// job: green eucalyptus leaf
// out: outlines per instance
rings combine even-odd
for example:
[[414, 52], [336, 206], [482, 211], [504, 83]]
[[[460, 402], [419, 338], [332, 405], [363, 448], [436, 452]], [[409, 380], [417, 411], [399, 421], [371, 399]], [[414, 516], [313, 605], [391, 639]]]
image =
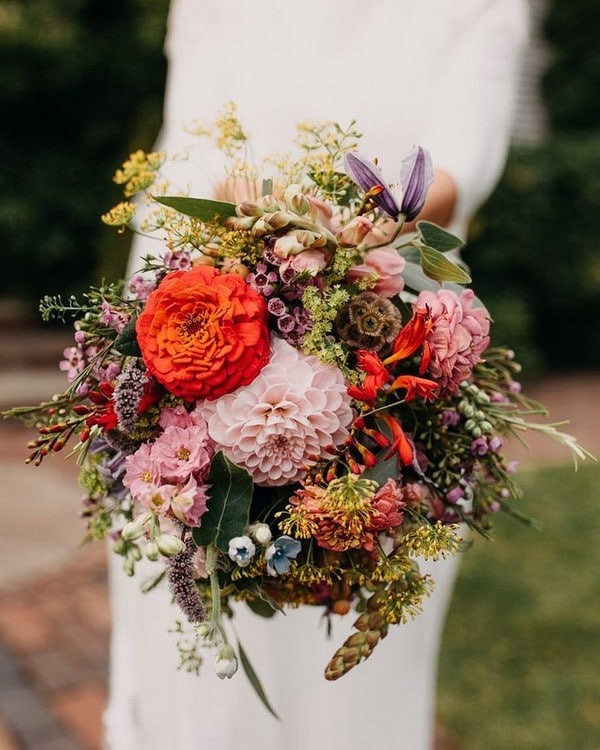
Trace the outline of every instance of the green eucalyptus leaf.
[[161, 204], [174, 209], [185, 215], [207, 222], [213, 220], [215, 216], [225, 219], [236, 215], [236, 205], [228, 202], [205, 199], [175, 196], [155, 196], [154, 199]]
[[136, 329], [137, 316], [133, 315], [130, 319], [115, 340], [113, 347], [117, 352], [126, 356], [141, 357], [141, 351], [137, 340]]
[[241, 664], [252, 686], [260, 700], [269, 712], [277, 719], [279, 719], [279, 717], [273, 708], [259, 679], [241, 643], [238, 638], [238, 650]]
[[273, 617], [278, 612], [268, 601], [261, 599], [255, 599], [253, 600], [248, 600], [247, 605], [252, 612], [258, 616], [269, 619]]
[[426, 221], [421, 221], [417, 223], [417, 228], [421, 234], [424, 244], [441, 252], [446, 252], [457, 249], [463, 246], [464, 242], [459, 238], [448, 232], [437, 225]]
[[470, 276], [459, 266], [451, 261], [439, 251], [433, 248], [426, 246], [420, 246], [419, 248], [421, 255], [421, 266], [426, 276], [436, 281], [443, 282], [453, 282], [461, 284], [468, 284], [471, 280]]
[[431, 291], [435, 293], [440, 290], [440, 284], [425, 275], [421, 267], [420, 261], [418, 262], [407, 261], [404, 269], [402, 273], [405, 283], [407, 289], [417, 294], [422, 291]]
[[206, 511], [202, 517], [200, 527], [193, 530], [193, 539], [199, 547], [214, 544], [224, 552], [228, 552], [228, 543], [231, 538], [243, 535], [249, 522], [249, 513], [253, 489], [253, 483], [249, 474], [242, 468], [232, 463], [221, 450], [213, 458], [207, 481], [211, 489]]

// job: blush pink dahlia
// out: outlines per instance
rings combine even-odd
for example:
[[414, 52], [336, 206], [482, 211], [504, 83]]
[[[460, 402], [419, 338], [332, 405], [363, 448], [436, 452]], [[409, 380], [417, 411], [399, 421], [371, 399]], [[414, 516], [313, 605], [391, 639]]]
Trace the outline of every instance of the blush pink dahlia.
[[320, 363], [315, 357], [304, 355], [281, 339], [273, 338], [271, 359], [268, 364], [251, 383], [213, 402], [206, 401], [202, 410], [208, 422], [209, 436], [230, 460], [246, 469], [258, 485], [275, 486], [289, 484], [299, 480], [306, 472], [306, 468], [316, 463], [319, 458], [332, 456], [333, 446], [340, 445], [348, 435], [348, 426], [352, 419], [352, 411], [342, 374], [337, 368]]
[[427, 367], [428, 373], [439, 383], [441, 395], [457, 393], [459, 384], [470, 377], [474, 365], [481, 361], [481, 356], [488, 345], [490, 323], [488, 313], [483, 307], [474, 308], [473, 304], [475, 296], [472, 290], [466, 288], [460, 296], [450, 290], [442, 290], [435, 294], [429, 291], [424, 291], [419, 294], [416, 304], [417, 308], [427, 308], [430, 312], [433, 324], [426, 340], [429, 350], [430, 357]]

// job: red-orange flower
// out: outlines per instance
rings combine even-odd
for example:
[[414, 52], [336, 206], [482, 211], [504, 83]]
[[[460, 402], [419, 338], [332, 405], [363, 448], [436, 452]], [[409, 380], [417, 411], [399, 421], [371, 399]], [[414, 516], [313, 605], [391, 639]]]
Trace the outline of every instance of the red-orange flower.
[[137, 339], [147, 368], [168, 391], [187, 400], [207, 398], [213, 400], [251, 382], [267, 363], [270, 356], [270, 340], [267, 325], [267, 308], [263, 297], [246, 284], [239, 275], [231, 273], [221, 274], [212, 267], [200, 266], [188, 271], [175, 271], [167, 275], [158, 288], [149, 296], [146, 307], [139, 317], [136, 326]]

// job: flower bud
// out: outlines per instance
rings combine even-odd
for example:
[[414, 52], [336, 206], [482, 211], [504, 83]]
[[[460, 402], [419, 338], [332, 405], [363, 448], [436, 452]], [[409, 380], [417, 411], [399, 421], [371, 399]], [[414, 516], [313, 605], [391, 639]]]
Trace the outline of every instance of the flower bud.
[[252, 228], [257, 221], [255, 217], [248, 217], [244, 216], [242, 217], [228, 217], [225, 222], [225, 226], [230, 229], [235, 230], [248, 230]]
[[135, 519], [125, 525], [121, 531], [121, 538], [126, 541], [132, 541], [141, 537], [145, 532], [145, 528], [153, 515], [149, 512], [145, 512], [136, 517]]
[[232, 648], [228, 643], [220, 648], [214, 666], [214, 671], [220, 679], [229, 679], [237, 672], [238, 666], [238, 661]]
[[272, 536], [271, 530], [267, 524], [260, 523], [256, 523], [249, 527], [249, 532], [250, 534], [258, 544], [265, 545], [269, 544], [271, 540]]
[[373, 223], [365, 217], [361, 216], [357, 216], [340, 229], [335, 235], [338, 242], [342, 247], [353, 247], [358, 245], [369, 233], [373, 227]]
[[261, 206], [256, 203], [246, 201], [241, 203], [237, 205], [236, 210], [238, 216], [249, 217], [258, 217], [262, 216], [264, 212]]
[[284, 198], [287, 206], [297, 214], [304, 215], [310, 211], [311, 205], [306, 196], [302, 193], [301, 188], [298, 184], [292, 184], [284, 191]]
[[293, 219], [293, 217], [283, 211], [278, 211], [267, 215], [264, 220], [272, 230], [276, 231], [284, 228], [290, 224]]
[[161, 554], [167, 557], [172, 557], [180, 553], [185, 549], [185, 545], [182, 540], [170, 534], [161, 534], [156, 541], [157, 541], [158, 548]]
[[144, 549], [144, 553], [147, 559], [154, 561], [158, 559], [160, 552], [157, 544], [153, 539], [145, 545]]

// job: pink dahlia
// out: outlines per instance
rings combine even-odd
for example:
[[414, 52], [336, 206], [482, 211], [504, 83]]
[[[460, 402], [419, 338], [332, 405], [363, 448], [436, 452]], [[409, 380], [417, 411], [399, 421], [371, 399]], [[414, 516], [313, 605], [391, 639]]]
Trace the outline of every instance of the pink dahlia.
[[271, 359], [252, 382], [212, 402], [204, 401], [203, 412], [208, 422], [208, 431], [218, 450], [222, 449], [229, 459], [248, 471], [257, 485], [277, 486], [293, 483], [305, 475], [307, 467], [315, 464], [320, 457], [332, 457], [334, 446], [342, 444], [349, 434], [347, 429], [352, 419], [352, 412], [343, 377], [337, 368], [323, 364], [312, 356], [306, 356], [281, 339], [273, 338]]
[[450, 290], [442, 290], [435, 294], [429, 291], [424, 291], [419, 294], [416, 304], [418, 308], [427, 307], [430, 311], [433, 324], [426, 340], [430, 350], [430, 359], [426, 370], [440, 384], [441, 394], [457, 394], [459, 384], [470, 377], [474, 365], [481, 361], [481, 356], [488, 344], [490, 323], [487, 311], [483, 307], [473, 308], [474, 294], [472, 290], [466, 288], [460, 296]]

